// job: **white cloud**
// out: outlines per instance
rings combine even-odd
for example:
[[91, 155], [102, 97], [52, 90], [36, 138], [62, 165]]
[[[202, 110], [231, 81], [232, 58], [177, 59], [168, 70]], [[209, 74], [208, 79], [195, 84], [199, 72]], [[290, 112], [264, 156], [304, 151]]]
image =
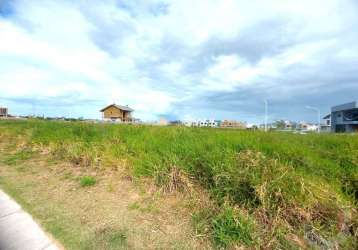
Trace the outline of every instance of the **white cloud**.
[[[204, 116], [200, 110], [210, 110], [197, 105], [211, 105], [205, 101], [206, 96], [247, 93], [251, 101], [260, 98], [257, 89], [279, 100], [294, 96], [305, 89], [324, 86], [333, 88], [335, 79], [347, 79], [352, 73], [350, 69], [357, 62], [358, 44], [358, 32], [355, 28], [358, 23], [358, 10], [353, 0], [337, 0], [263, 1], [259, 0], [247, 1], [230, 0], [226, 1], [199, 0], [165, 1], [156, 0], [150, 1], [99, 1], [89, 4], [85, 1], [14, 1], [14, 12], [2, 17], [0, 12], [0, 99], [15, 100], [8, 104], [16, 106], [16, 100], [28, 99], [73, 98], [77, 106], [76, 115], [81, 116], [81, 112], [99, 118], [98, 106], [114, 102], [135, 107], [138, 117], [153, 120], [156, 116], [168, 113], [186, 117]], [[336, 65], [330, 72], [330, 77], [324, 76], [313, 81], [313, 72], [322, 73], [329, 65]], [[223, 114], [230, 112], [232, 107], [221, 108]], [[347, 87], [354, 79], [353, 75], [347, 81]], [[91, 104], [83, 100], [92, 100]], [[275, 93], [282, 93], [277, 98]]]

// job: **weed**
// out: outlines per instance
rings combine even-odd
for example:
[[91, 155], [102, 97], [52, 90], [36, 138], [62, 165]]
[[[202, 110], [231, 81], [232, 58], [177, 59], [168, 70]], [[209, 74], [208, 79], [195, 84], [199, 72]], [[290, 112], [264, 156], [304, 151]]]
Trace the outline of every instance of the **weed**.
[[8, 165], [15, 165], [22, 162], [27, 160], [30, 159], [33, 154], [34, 153], [30, 150], [26, 149], [19, 151], [14, 154], [13, 154], [9, 156], [5, 159], [4, 163]]
[[232, 208], [225, 208], [213, 219], [212, 223], [213, 231], [213, 236], [215, 241], [218, 245], [226, 247], [236, 243], [240, 243], [249, 246], [253, 244], [254, 240], [253, 234], [254, 230], [254, 225], [252, 221], [248, 218], [236, 211]]
[[81, 177], [80, 181], [80, 185], [83, 187], [92, 186], [96, 184], [96, 181], [94, 177], [90, 176], [85, 176]]
[[194, 213], [193, 213], [192, 217], [192, 221], [195, 231], [196, 235], [198, 235], [202, 237], [206, 237], [208, 235], [212, 232], [211, 227], [212, 219], [214, 216], [214, 212], [212, 209], [208, 208], [205, 208], [201, 210]]
[[131, 203], [128, 207], [128, 209], [133, 210], [139, 210], [140, 208], [140, 206], [138, 202], [135, 202]]

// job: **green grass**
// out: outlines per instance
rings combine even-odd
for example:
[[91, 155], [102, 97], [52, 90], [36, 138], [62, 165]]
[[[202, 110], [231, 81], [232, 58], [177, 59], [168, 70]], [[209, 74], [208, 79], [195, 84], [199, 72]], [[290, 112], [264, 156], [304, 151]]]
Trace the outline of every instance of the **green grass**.
[[242, 215], [238, 214], [231, 208], [225, 209], [213, 219], [213, 225], [214, 239], [222, 246], [226, 247], [235, 242], [240, 242], [247, 246], [252, 245], [254, 240], [253, 236], [254, 230], [254, 226], [250, 219]]
[[[34, 121], [0, 121], [0, 135], [11, 138], [21, 134], [26, 139], [26, 143], [32, 147], [49, 149], [54, 158], [70, 162], [77, 166], [106, 169], [115, 169], [121, 166], [129, 170], [132, 175], [139, 177], [151, 177], [160, 185], [170, 185], [173, 180], [171, 177], [174, 170], [179, 170], [181, 174], [176, 178], [189, 177], [182, 182], [190, 180], [207, 190], [215, 204], [208, 216], [193, 218], [194, 224], [209, 230], [213, 240], [219, 246], [229, 246], [235, 244], [252, 245], [262, 245], [268, 242], [275, 248], [284, 248], [292, 243], [286, 236], [292, 234], [303, 240], [309, 232], [307, 224], [319, 230], [319, 236], [330, 242], [336, 242], [342, 246], [357, 247], [357, 217], [356, 213], [358, 196], [358, 135], [313, 134], [303, 135], [269, 132], [269, 133], [233, 130], [186, 128], [182, 127], [162, 127], [54, 122]], [[350, 233], [343, 233], [338, 229], [342, 223], [340, 218], [341, 214], [346, 214], [345, 220]], [[24, 156], [16, 156], [16, 159], [8, 159], [11, 164]], [[247, 218], [242, 216], [244, 210]], [[312, 245], [316, 242], [305, 242]]]
[[27, 150], [21, 150], [21, 151], [14, 153], [16, 154], [11, 155], [5, 159], [5, 163], [8, 165], [16, 165], [26, 160], [31, 158], [33, 154], [32, 153], [31, 151]]
[[81, 176], [80, 183], [81, 187], [85, 187], [92, 186], [96, 184], [96, 179], [94, 177], [90, 176], [83, 176], [82, 178]]

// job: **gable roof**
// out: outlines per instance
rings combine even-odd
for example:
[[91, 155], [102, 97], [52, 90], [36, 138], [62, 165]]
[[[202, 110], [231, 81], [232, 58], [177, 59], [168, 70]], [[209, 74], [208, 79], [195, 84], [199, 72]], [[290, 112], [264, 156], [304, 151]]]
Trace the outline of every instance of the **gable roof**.
[[322, 118], [325, 119], [330, 119], [331, 115], [332, 114], [329, 114], [324, 117]]
[[114, 104], [113, 104], [106, 106], [106, 107], [100, 110], [100, 112], [103, 112], [107, 109], [113, 106], [114, 107], [121, 110], [130, 112], [134, 111], [133, 109], [127, 106], [125, 106]]

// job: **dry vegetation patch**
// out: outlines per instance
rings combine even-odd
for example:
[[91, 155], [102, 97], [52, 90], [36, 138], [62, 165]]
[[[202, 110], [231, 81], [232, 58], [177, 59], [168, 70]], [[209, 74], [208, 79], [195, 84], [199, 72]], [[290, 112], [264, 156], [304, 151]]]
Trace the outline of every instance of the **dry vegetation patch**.
[[[130, 176], [123, 171], [103, 170], [81, 167], [73, 163], [54, 162], [44, 151], [32, 154], [31, 158], [21, 158], [17, 163], [17, 168], [7, 164], [7, 160], [23, 150], [22, 146], [15, 152], [2, 154], [0, 167], [1, 175], [0, 186], [22, 201], [34, 216], [69, 249], [115, 249], [209, 249], [211, 245], [196, 236], [192, 229], [190, 212], [191, 203], [190, 198], [174, 190], [169, 193], [164, 192], [149, 179], [136, 179]], [[88, 179], [92, 178], [97, 181], [91, 185], [81, 185], [84, 176]], [[4, 151], [4, 143], [0, 148]], [[56, 220], [63, 220], [59, 224]]]

